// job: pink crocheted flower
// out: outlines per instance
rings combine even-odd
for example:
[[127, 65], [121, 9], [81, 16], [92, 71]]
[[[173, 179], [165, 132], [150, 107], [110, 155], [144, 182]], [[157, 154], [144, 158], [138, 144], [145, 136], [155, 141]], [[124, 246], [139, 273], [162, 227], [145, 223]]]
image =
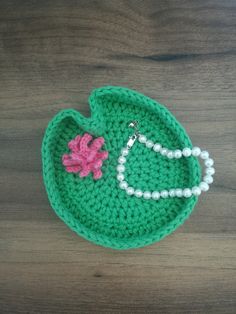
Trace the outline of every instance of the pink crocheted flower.
[[105, 138], [101, 137], [94, 139], [90, 134], [86, 133], [82, 136], [78, 135], [72, 140], [67, 144], [72, 153], [62, 155], [62, 162], [65, 167], [67, 172], [75, 173], [79, 173], [80, 177], [88, 176], [91, 171], [93, 174], [93, 178], [97, 179], [101, 178], [102, 174], [101, 168], [104, 160], [108, 158], [108, 151], [100, 151], [100, 150], [104, 143], [104, 139]]

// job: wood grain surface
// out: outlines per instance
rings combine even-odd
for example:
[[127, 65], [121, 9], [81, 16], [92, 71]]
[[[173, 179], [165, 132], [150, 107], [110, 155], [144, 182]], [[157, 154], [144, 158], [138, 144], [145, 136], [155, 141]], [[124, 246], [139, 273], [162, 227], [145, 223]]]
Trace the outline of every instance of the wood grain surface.
[[[0, 177], [0, 313], [228, 313], [236, 313], [236, 168], [235, 164], [236, 128], [235, 80], [236, 72], [236, 1], [101, 1], [6, 1], [0, 0], [0, 133], [1, 166]], [[144, 248], [121, 252], [96, 246], [73, 233], [55, 214], [50, 207], [42, 181], [40, 148], [44, 131], [49, 121], [59, 110], [72, 107], [89, 117], [88, 97], [92, 89], [105, 85], [119, 85], [135, 89], [165, 104], [185, 127], [194, 143], [209, 150], [214, 157], [217, 171], [212, 189], [201, 197], [190, 219], [174, 233], [160, 242]]]

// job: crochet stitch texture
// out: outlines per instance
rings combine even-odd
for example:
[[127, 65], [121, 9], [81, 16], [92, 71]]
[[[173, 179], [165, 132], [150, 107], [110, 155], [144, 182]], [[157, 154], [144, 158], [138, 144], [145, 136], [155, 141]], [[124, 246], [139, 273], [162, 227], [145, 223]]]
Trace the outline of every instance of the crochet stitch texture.
[[[154, 142], [158, 142], [170, 149], [192, 148], [191, 142], [184, 129], [168, 110], [157, 102], [135, 91], [120, 87], [106, 86], [93, 91], [89, 98], [91, 117], [87, 119], [74, 109], [69, 109], [59, 112], [50, 122], [46, 130], [42, 145], [43, 178], [51, 206], [59, 217], [73, 230], [91, 242], [116, 249], [127, 249], [145, 246], [160, 240], [172, 232], [184, 222], [191, 213], [198, 197], [192, 196], [188, 198], [170, 198], [157, 200], [148, 200], [131, 197], [118, 187], [116, 167], [121, 148], [125, 145], [132, 132], [128, 127], [129, 121], [136, 120], [140, 121], [140, 132]], [[177, 159], [169, 159], [148, 149], [144, 145], [136, 144], [127, 158], [126, 167], [127, 181], [133, 186], [138, 186], [143, 190], [158, 190], [198, 185], [201, 178], [201, 170], [198, 160], [193, 157]], [[102, 168], [103, 176], [98, 180], [94, 180], [91, 174], [81, 179], [78, 174], [66, 172], [61, 160], [64, 153], [69, 152], [68, 142], [78, 135], [83, 135], [86, 131], [96, 137], [104, 137], [105, 141], [103, 149], [109, 152], [108, 160], [104, 160]]]

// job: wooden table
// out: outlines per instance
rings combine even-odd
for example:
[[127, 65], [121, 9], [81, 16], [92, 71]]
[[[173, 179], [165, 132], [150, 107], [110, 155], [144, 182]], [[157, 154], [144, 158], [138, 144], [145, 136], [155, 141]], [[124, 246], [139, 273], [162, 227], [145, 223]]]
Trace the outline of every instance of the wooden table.
[[[0, 313], [219, 313], [236, 313], [236, 169], [235, 165], [236, 121], [235, 86], [236, 64], [236, 1], [33, 1], [13, 1], [0, 1], [0, 109], [1, 188], [0, 208]], [[208, 149], [214, 157], [217, 171], [212, 189], [201, 197], [190, 219], [174, 233], [160, 242], [145, 248], [126, 251], [117, 251], [96, 246], [79, 237], [58, 219], [49, 205], [42, 181], [40, 148], [44, 131], [50, 119], [61, 109], [72, 107], [89, 116], [87, 99], [92, 89], [104, 85], [119, 85], [135, 89], [165, 104], [186, 128], [193, 142]]]

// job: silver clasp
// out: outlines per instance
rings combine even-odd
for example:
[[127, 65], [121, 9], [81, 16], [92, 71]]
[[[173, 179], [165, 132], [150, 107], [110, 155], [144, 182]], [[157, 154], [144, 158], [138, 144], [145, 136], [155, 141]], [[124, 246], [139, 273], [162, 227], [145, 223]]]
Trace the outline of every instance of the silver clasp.
[[136, 120], [133, 120], [135, 121], [131, 121], [129, 124], [129, 127], [134, 129], [136, 134], [137, 132], [138, 134], [138, 123], [140, 123]]
[[129, 139], [127, 143], [127, 148], [130, 149], [134, 144], [138, 136], [137, 134], [133, 134], [133, 135], [129, 137]]
[[127, 148], [130, 149], [134, 144], [139, 135], [138, 126], [138, 122], [139, 121], [135, 120], [129, 123], [129, 127], [133, 128], [135, 132], [134, 133], [133, 135], [129, 137], [129, 139], [127, 143]]

